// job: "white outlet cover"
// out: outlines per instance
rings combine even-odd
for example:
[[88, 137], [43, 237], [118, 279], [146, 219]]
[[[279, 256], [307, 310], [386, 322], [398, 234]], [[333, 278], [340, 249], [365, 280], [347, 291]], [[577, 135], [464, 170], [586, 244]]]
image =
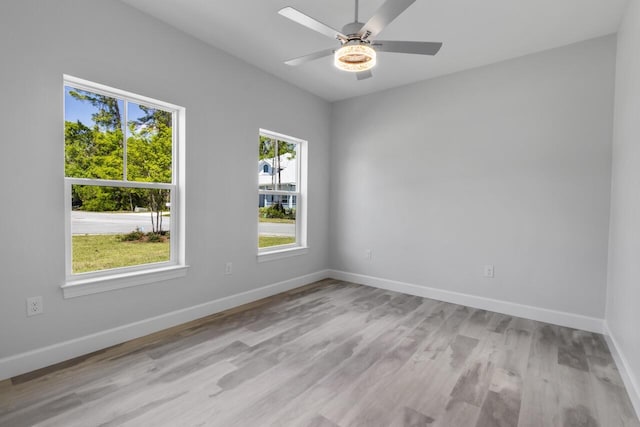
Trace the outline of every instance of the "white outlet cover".
[[41, 296], [27, 298], [26, 311], [27, 309], [27, 316], [32, 316], [44, 313], [43, 312], [43, 301]]
[[495, 277], [494, 276], [494, 266], [492, 265], [485, 265], [484, 268], [484, 277], [491, 278]]

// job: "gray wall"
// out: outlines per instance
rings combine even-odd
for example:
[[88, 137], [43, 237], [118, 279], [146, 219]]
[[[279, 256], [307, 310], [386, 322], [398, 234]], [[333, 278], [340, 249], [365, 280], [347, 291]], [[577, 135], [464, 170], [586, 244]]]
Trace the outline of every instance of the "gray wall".
[[640, 412], [640, 378], [640, 334], [638, 330], [640, 323], [640, 311], [638, 306], [640, 302], [640, 108], [640, 0], [631, 0], [624, 20], [618, 35], [618, 54], [616, 72], [615, 117], [614, 131], [610, 239], [609, 244], [608, 299], [606, 317], [608, 327], [627, 363], [627, 371], [635, 385], [636, 410]]
[[[54, 2], [26, 0], [0, 3], [0, 18], [2, 155], [0, 159], [0, 175], [5, 183], [0, 221], [4, 243], [0, 249], [0, 326], [0, 352], [0, 358], [126, 324], [330, 267], [416, 284], [597, 317], [604, 316], [609, 204], [615, 37], [602, 38], [331, 105], [118, 2], [61, 0]], [[62, 73], [65, 73], [184, 106], [187, 110], [187, 261], [191, 268], [183, 279], [64, 300], [59, 287], [64, 279]], [[309, 255], [258, 264], [255, 257], [256, 135], [260, 127], [309, 140]], [[639, 354], [624, 323], [633, 317], [630, 307], [621, 308], [631, 297], [630, 251], [616, 258], [622, 266], [612, 271], [608, 320], [632, 356]], [[620, 184], [614, 207], [612, 242], [625, 238], [619, 230], [636, 225], [622, 210], [631, 199], [632, 184]], [[46, 314], [30, 318], [25, 317], [25, 297], [43, 295]], [[631, 183], [634, 172], [624, 168], [626, 153], [621, 148], [616, 167], [618, 179]], [[634, 138], [622, 114], [617, 126], [619, 145]], [[483, 264], [496, 265], [496, 279], [481, 278]], [[225, 260], [234, 262], [234, 276], [223, 276]], [[631, 86], [632, 67], [618, 80]], [[365, 260], [365, 249], [373, 250], [373, 260]], [[618, 96], [619, 107], [633, 102]], [[630, 248], [626, 240], [613, 247]], [[639, 110], [628, 106], [627, 115]]]
[[[0, 5], [1, 90], [0, 117], [2, 125], [0, 175], [3, 184], [0, 220], [2, 243], [0, 247], [0, 358], [125, 324], [324, 269], [327, 264], [329, 126], [330, 104], [187, 36], [119, 2], [96, 0], [27, 1], [3, 1]], [[191, 268], [184, 279], [64, 300], [60, 288], [64, 280], [63, 113], [62, 77], [64, 73], [187, 107], [186, 226], [186, 259]], [[257, 149], [258, 131], [260, 127], [309, 140], [309, 254], [261, 264], [256, 263]], [[27, 319], [25, 312], [25, 297], [43, 295], [45, 314]], [[234, 275], [223, 276], [225, 260], [234, 262]]]
[[[330, 266], [339, 270], [600, 318], [604, 316], [608, 235], [615, 52], [615, 36], [609, 36], [334, 104], [332, 111]], [[495, 264], [495, 279], [482, 278], [484, 264]], [[365, 260], [365, 249], [372, 249], [372, 261]]]

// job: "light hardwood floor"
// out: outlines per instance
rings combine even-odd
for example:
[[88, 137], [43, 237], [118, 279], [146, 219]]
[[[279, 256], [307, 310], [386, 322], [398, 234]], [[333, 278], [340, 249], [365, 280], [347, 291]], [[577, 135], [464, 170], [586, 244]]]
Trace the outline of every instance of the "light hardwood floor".
[[495, 427], [598, 426], [640, 426], [604, 339], [600, 335], [418, 297], [331, 280], [327, 280], [44, 369], [0, 382], [0, 426], [312, 426], [316, 427], [355, 426], [462, 426]]

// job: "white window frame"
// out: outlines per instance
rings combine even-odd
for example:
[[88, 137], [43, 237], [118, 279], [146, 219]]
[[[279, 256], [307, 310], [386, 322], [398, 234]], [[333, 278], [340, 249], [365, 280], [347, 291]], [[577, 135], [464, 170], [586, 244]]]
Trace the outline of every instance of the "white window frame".
[[[128, 181], [126, 174], [126, 149], [124, 155], [123, 180], [112, 180], [64, 177], [65, 215], [65, 281], [61, 287], [65, 298], [74, 297], [172, 279], [185, 276], [188, 267], [185, 262], [184, 182], [185, 108], [179, 106], [71, 76], [63, 75], [63, 94], [66, 86], [119, 99], [124, 101], [126, 118], [126, 102], [140, 104], [172, 113], [172, 136], [173, 140], [172, 155], [172, 183], [165, 183]], [[169, 261], [81, 273], [73, 273], [72, 268], [71, 199], [73, 185], [87, 185], [96, 186], [170, 190], [171, 219], [170, 224], [170, 257]]]
[[[297, 180], [296, 191], [268, 190], [263, 190], [259, 188], [259, 183], [255, 184], [258, 189], [258, 199], [261, 195], [292, 196], [296, 196], [296, 242], [291, 244], [274, 246], [259, 248], [259, 228], [256, 232], [256, 245], [258, 249], [257, 257], [259, 262], [269, 261], [287, 257], [305, 254], [308, 252], [307, 231], [307, 169], [308, 159], [307, 155], [308, 147], [308, 142], [302, 139], [260, 128], [259, 135], [297, 145], [296, 160], [297, 158]], [[259, 226], [259, 219], [256, 224]]]

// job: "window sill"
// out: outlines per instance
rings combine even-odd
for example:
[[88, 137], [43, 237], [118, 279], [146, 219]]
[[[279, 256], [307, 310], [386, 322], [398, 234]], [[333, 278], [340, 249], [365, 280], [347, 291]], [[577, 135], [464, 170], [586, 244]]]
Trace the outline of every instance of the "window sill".
[[180, 265], [146, 270], [142, 271], [130, 272], [100, 277], [95, 277], [84, 279], [69, 281], [61, 286], [64, 298], [70, 298], [87, 295], [146, 284], [173, 279], [186, 276], [187, 272], [188, 266], [184, 265]]
[[284, 249], [258, 253], [257, 260], [259, 263], [263, 262], [267, 262], [280, 259], [296, 256], [303, 255], [308, 253], [308, 247], [295, 247], [293, 248], [288, 248]]

